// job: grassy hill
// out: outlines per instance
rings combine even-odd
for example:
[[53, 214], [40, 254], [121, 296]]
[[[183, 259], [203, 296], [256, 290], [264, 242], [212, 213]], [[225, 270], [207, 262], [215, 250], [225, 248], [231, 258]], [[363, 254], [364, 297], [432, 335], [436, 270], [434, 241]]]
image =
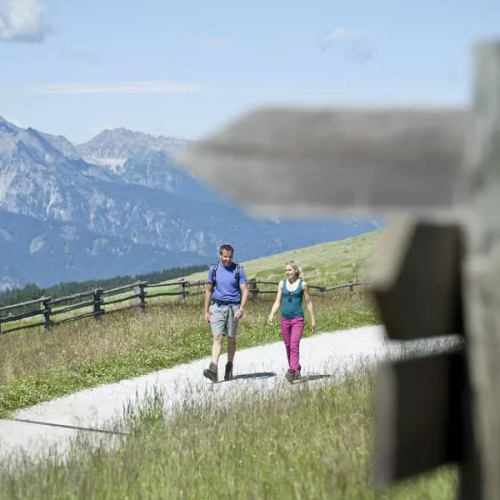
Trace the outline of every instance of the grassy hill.
[[[234, 260], [244, 266], [248, 278], [267, 279], [281, 279], [284, 275], [284, 263], [288, 260], [294, 260], [298, 262], [304, 273], [304, 278], [314, 284], [321, 285], [325, 284], [332, 285], [349, 282], [351, 280], [366, 280], [366, 264], [382, 231], [374, 231], [339, 241], [323, 243], [244, 262], [239, 262], [237, 247], [235, 251]], [[208, 273], [204, 271], [184, 276], [187, 281], [197, 281], [206, 279]], [[218, 257], [213, 257], [215, 263]]]

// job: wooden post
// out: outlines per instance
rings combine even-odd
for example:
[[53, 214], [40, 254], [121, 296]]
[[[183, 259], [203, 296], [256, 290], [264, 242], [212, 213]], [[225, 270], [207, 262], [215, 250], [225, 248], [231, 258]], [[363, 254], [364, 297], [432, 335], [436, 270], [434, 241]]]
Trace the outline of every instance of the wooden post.
[[179, 297], [181, 300], [185, 300], [187, 294], [187, 290], [186, 289], [188, 285], [188, 282], [184, 280], [186, 279], [181, 279], [181, 281], [179, 284], [179, 293], [180, 293]]
[[[451, 462], [463, 462], [466, 456], [464, 443], [471, 435], [470, 421], [465, 419], [470, 411], [465, 385], [468, 373], [464, 362], [463, 343], [458, 338], [454, 343], [454, 352], [450, 352], [420, 356], [416, 359], [384, 362], [378, 372], [376, 407], [376, 446], [377, 454], [375, 478], [378, 486], [383, 487]], [[404, 218], [394, 221], [382, 238], [373, 256], [371, 278], [373, 293], [388, 337], [392, 340], [411, 340], [463, 333], [460, 266], [463, 253], [462, 230], [458, 225], [417, 222]], [[474, 477], [466, 483], [470, 492], [476, 484]]]
[[101, 288], [95, 288], [93, 294], [93, 314], [94, 319], [99, 320], [100, 320], [102, 315], [105, 311], [101, 308], [102, 300], [102, 295], [103, 289]]
[[256, 299], [258, 293], [258, 289], [257, 285], [256, 278], [252, 278], [248, 280], [249, 299], [252, 300]]
[[50, 315], [51, 311], [50, 304], [51, 297], [42, 297], [41, 308], [43, 312], [44, 320], [44, 329], [46, 330], [50, 329], [51, 325]]
[[139, 282], [134, 286], [133, 291], [134, 295], [138, 296], [133, 298], [133, 305], [138, 307], [142, 310], [144, 310], [146, 305], [145, 300], [145, 285], [148, 283], [144, 281], [145, 282]]
[[409, 340], [442, 336], [441, 335], [463, 333], [460, 315], [459, 292], [459, 269], [461, 260], [461, 231], [458, 226], [429, 223], [418, 223], [405, 217], [401, 217], [393, 220], [376, 247], [372, 257], [370, 280], [381, 318], [390, 338], [397, 340]]
[[479, 442], [484, 479], [484, 499], [491, 500], [500, 498], [500, 277], [500, 43], [479, 45], [475, 54], [475, 86], [473, 100], [474, 117], [466, 157], [461, 201], [466, 223], [466, 254], [464, 262], [464, 299], [466, 315], [466, 327], [469, 334], [468, 343], [468, 352], [471, 377], [475, 427]]

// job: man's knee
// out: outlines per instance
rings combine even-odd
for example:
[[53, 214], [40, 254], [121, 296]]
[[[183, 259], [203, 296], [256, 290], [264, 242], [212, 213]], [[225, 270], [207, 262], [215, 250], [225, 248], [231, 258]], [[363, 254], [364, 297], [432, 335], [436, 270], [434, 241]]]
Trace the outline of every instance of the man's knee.
[[213, 334], [213, 339], [214, 343], [222, 343], [222, 342], [224, 335], [221, 333], [217, 333]]

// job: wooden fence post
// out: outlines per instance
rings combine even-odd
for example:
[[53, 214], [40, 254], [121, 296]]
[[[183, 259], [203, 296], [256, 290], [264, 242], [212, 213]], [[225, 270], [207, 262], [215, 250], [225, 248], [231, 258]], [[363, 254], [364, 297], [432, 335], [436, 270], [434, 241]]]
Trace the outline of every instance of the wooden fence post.
[[183, 279], [182, 278], [179, 284], [179, 291], [180, 293], [179, 297], [181, 300], [185, 300], [186, 297], [188, 292], [186, 288], [189, 286], [188, 282]]
[[253, 278], [248, 280], [249, 300], [253, 300], [257, 297], [258, 291], [257, 283], [256, 278]]
[[463, 269], [464, 279], [464, 305], [469, 345], [467, 351], [471, 373], [474, 425], [479, 446], [484, 486], [483, 496], [476, 498], [492, 500], [500, 498], [500, 366], [498, 361], [500, 354], [500, 295], [499, 291], [500, 255], [500, 135], [500, 43], [488, 43], [477, 47], [475, 54], [475, 82], [473, 98], [473, 120], [464, 165], [463, 189], [461, 202], [466, 224], [466, 249]]
[[42, 297], [41, 308], [43, 312], [44, 320], [44, 324], [43, 326], [45, 330], [46, 330], [50, 329], [51, 325], [50, 315], [51, 311], [50, 304], [51, 297]]
[[94, 289], [93, 294], [93, 314], [94, 319], [99, 320], [100, 320], [102, 315], [105, 311], [101, 308], [102, 300], [102, 295], [103, 289], [98, 287]]
[[134, 286], [133, 291], [134, 295], [137, 295], [137, 297], [134, 297], [133, 302], [134, 305], [139, 307], [142, 310], [144, 310], [146, 304], [145, 301], [145, 287], [148, 283], [144, 281], [145, 282], [139, 282]]

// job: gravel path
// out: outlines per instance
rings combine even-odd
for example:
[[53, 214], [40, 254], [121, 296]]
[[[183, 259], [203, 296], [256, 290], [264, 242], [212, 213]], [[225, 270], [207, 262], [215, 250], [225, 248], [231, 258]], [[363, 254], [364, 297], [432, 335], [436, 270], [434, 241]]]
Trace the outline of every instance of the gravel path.
[[[287, 367], [285, 351], [282, 342], [256, 347], [237, 352], [234, 371], [235, 381], [213, 384], [202, 376], [202, 370], [208, 366], [209, 357], [139, 377], [79, 392], [25, 409], [17, 412], [14, 418], [53, 424], [99, 429], [111, 429], [113, 422], [120, 418], [127, 403], [143, 396], [155, 386], [163, 392], [167, 411], [177, 402], [190, 398], [202, 399], [208, 395], [222, 401], [233, 392], [250, 391], [270, 391], [278, 384], [287, 384], [284, 377]], [[383, 327], [372, 326], [358, 329], [319, 334], [303, 339], [301, 343], [301, 360], [305, 382], [314, 383], [322, 374], [327, 376], [338, 375], [357, 369], [361, 364], [374, 364], [389, 355], [401, 356], [401, 344], [385, 342]], [[0, 420], [0, 460], [5, 460], [9, 454], [21, 451], [32, 457], [47, 451], [51, 446], [63, 452], [68, 449], [69, 442], [78, 435], [78, 429], [44, 425], [8, 420]], [[226, 357], [221, 355], [218, 371], [222, 372]], [[91, 433], [96, 436], [105, 436], [105, 434]]]

